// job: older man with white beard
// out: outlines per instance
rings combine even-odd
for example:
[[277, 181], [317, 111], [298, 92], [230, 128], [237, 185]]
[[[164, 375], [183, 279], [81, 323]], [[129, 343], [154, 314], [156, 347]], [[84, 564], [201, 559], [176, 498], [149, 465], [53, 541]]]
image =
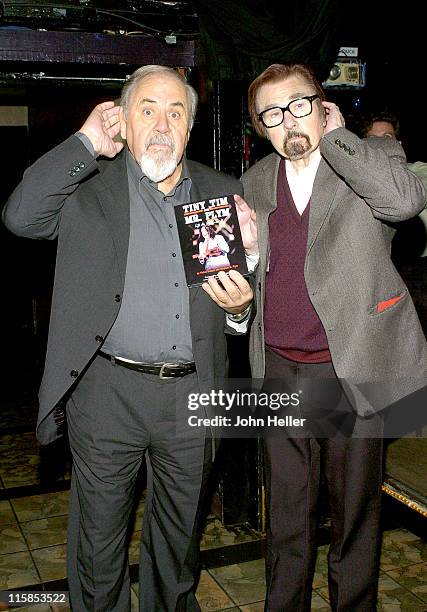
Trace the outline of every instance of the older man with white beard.
[[[175, 70], [160, 66], [146, 66], [137, 70], [124, 86], [120, 108], [110, 101], [97, 105], [78, 132], [30, 166], [5, 208], [3, 218], [9, 229], [24, 237], [58, 239], [56, 274], [46, 364], [41, 388], [37, 434], [43, 444], [59, 436], [65, 403], [73, 466], [68, 545], [68, 572], [72, 609], [80, 612], [113, 610], [120, 612], [130, 611], [130, 593], [127, 560], [128, 526], [137, 474], [145, 454], [148, 476], [140, 561], [140, 610], [147, 612], [200, 610], [193, 593], [197, 568], [199, 503], [210, 463], [210, 447], [203, 430], [188, 432], [188, 395], [208, 389], [226, 373], [226, 345], [223, 332], [226, 322], [243, 320], [253, 296], [249, 284], [238, 272], [220, 273], [221, 285], [213, 278], [202, 288], [187, 289], [173, 206], [241, 191], [240, 182], [187, 159], [184, 154], [196, 110], [197, 94]], [[119, 131], [128, 145], [114, 141]]]

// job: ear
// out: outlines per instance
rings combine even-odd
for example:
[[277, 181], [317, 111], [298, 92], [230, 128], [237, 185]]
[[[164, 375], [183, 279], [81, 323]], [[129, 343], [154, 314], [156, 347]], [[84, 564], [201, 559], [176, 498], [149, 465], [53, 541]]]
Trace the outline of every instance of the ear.
[[122, 139], [126, 140], [126, 132], [127, 124], [126, 120], [124, 116], [124, 112], [123, 107], [120, 107], [119, 113], [120, 127], [120, 132]]
[[323, 127], [326, 127], [327, 123], [327, 119], [326, 110], [324, 106], [322, 104], [323, 114], [323, 121], [322, 123]]

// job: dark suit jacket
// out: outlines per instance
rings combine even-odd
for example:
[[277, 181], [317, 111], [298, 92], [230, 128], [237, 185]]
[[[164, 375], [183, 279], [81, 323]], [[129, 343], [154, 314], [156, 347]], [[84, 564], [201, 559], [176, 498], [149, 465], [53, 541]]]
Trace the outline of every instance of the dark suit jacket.
[[[95, 160], [77, 136], [72, 136], [42, 157], [25, 172], [23, 180], [8, 200], [2, 216], [6, 226], [19, 236], [43, 239], [58, 239], [56, 270], [45, 369], [39, 394], [40, 404], [37, 431], [38, 438], [43, 443], [51, 442], [59, 435], [52, 411], [70, 392], [102, 344], [118, 314], [124, 285], [129, 235], [129, 203], [128, 182], [124, 153], [111, 160]], [[201, 389], [208, 388], [214, 379], [225, 375], [227, 366], [226, 345], [224, 334], [225, 314], [201, 288], [190, 289], [190, 318], [194, 357]], [[243, 193], [239, 181], [190, 160], [187, 165], [192, 179], [191, 200], [196, 201], [218, 195]]]
[[[427, 345], [413, 304], [406, 287], [390, 259], [391, 242], [394, 232], [390, 224], [412, 217], [422, 209], [425, 199], [422, 185], [407, 168], [404, 152], [397, 140], [384, 138], [360, 139], [343, 127], [326, 134], [321, 140], [320, 149], [322, 157], [315, 179], [311, 198], [307, 247], [304, 272], [309, 296], [326, 332], [335, 370], [348, 391], [350, 399], [361, 415], [368, 415], [427, 385]], [[270, 214], [277, 206], [277, 179], [280, 157], [274, 152], [256, 164], [242, 177], [246, 201], [256, 209], [260, 258], [257, 274], [258, 287], [256, 291], [257, 313], [251, 329], [250, 352], [253, 377], [263, 378], [265, 370], [264, 345], [264, 281], [268, 269], [269, 247], [268, 223]]]

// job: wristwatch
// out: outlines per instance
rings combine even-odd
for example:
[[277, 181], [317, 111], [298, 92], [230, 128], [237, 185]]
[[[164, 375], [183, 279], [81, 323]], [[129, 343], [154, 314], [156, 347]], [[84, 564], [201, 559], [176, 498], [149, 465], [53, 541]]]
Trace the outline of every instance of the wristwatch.
[[228, 318], [233, 322], [239, 323], [244, 321], [248, 318], [251, 311], [251, 305], [249, 305], [243, 312], [238, 314], [234, 314], [228, 313]]

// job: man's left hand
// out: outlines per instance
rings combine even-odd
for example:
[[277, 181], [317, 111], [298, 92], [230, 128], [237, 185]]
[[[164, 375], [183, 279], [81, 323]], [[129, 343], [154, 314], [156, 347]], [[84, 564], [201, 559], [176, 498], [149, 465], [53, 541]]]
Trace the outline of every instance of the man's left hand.
[[340, 127], [345, 127], [345, 121], [343, 116], [339, 108], [335, 103], [324, 101], [321, 102], [325, 110], [325, 115], [326, 125], [324, 131], [324, 135]]
[[245, 310], [253, 300], [253, 293], [251, 287], [247, 281], [240, 273], [235, 270], [230, 270], [228, 274], [223, 271], [218, 273], [218, 280], [213, 276], [209, 277], [207, 281], [202, 284], [202, 287], [208, 294], [222, 309], [231, 314], [239, 314]]
[[236, 204], [236, 209], [240, 226], [242, 239], [246, 255], [254, 255], [258, 254], [257, 232], [256, 219], [256, 214], [254, 210], [249, 207], [249, 206], [241, 196], [235, 194], [234, 197]]

